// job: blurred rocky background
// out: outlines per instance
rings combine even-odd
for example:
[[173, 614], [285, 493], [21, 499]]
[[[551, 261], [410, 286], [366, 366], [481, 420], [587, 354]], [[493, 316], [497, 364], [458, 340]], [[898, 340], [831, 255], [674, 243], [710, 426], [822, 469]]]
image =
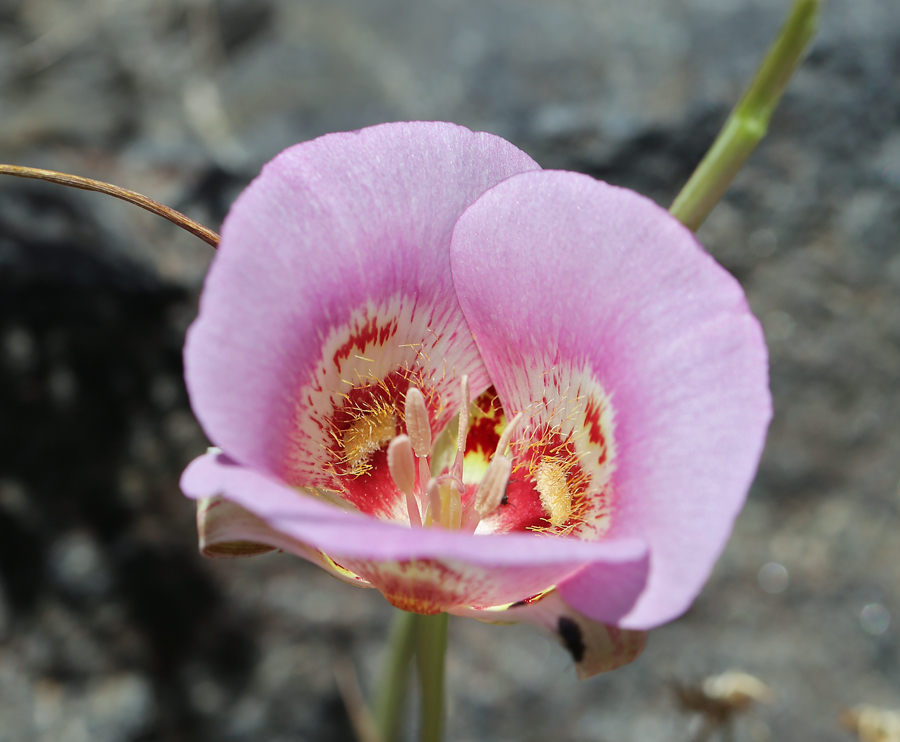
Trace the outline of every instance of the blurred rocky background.
[[[350, 741], [353, 737], [334, 678], [335, 663], [350, 658], [371, 688], [392, 611], [375, 591], [354, 590], [288, 556], [210, 563], [197, 556], [192, 507], [177, 491], [180, 469], [207, 444], [187, 405], [179, 351], [213, 250], [167, 223], [112, 199], [25, 180], [0, 180], [0, 742]], [[680, 710], [671, 687], [736, 667], [770, 684], [777, 698], [736, 725], [735, 740], [851, 740], [836, 721], [842, 709], [862, 702], [900, 708], [900, 164], [900, 7], [895, 0], [826, 0], [820, 38], [790, 87], [765, 141], [699, 234], [710, 251], [744, 284], [770, 344], [775, 416], [762, 467], [737, 530], [707, 589], [684, 619], [654, 633], [644, 657], [627, 669], [579, 684], [563, 649], [536, 631], [456, 621], [451, 628], [448, 741], [668, 742], [692, 739], [701, 722]], [[269, 158], [289, 143], [390, 120], [446, 119], [507, 137], [547, 167], [579, 170], [669, 203], [711, 141], [788, 10], [789, 0], [0, 0], [0, 161], [74, 172], [142, 191], [216, 229], [234, 196]]]

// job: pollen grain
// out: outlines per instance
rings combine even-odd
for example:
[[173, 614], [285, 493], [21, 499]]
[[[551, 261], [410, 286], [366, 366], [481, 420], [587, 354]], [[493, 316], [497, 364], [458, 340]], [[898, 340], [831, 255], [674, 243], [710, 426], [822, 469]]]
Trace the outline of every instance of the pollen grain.
[[571, 509], [572, 496], [569, 490], [567, 479], [565, 462], [558, 460], [554, 460], [550, 457], [545, 457], [537, 467], [534, 475], [535, 487], [539, 494], [541, 503], [549, 518], [550, 524], [555, 527], [559, 527], [563, 525], [569, 520]]

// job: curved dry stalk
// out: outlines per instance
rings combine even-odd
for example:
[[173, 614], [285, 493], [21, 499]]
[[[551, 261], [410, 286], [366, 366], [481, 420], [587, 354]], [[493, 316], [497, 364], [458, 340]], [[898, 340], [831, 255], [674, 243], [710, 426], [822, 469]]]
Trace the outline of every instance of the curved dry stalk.
[[41, 180], [70, 187], [106, 194], [135, 205], [164, 218], [216, 248], [220, 239], [218, 234], [181, 213], [147, 197], [139, 193], [100, 181], [64, 173], [34, 168], [0, 164], [0, 173], [25, 178]]

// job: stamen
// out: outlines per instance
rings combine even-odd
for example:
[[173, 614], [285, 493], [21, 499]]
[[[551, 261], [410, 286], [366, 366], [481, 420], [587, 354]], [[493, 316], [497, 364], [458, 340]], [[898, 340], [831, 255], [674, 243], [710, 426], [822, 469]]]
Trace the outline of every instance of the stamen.
[[496, 450], [496, 455], [504, 456], [513, 434], [524, 416], [524, 412], [520, 412], [514, 416], [503, 432], [498, 443]]
[[461, 514], [462, 530], [470, 532], [474, 532], [480, 520], [494, 512], [501, 504], [511, 473], [512, 465], [511, 460], [504, 455], [513, 434], [524, 416], [524, 412], [518, 412], [512, 419], [502, 433], [495, 452], [474, 499], [474, 506], [471, 499], [465, 514]]
[[415, 494], [415, 475], [416, 469], [412, 446], [409, 437], [405, 435], [399, 435], [392, 440], [388, 448], [387, 455], [388, 468], [393, 480], [396, 485], [406, 496], [407, 507], [411, 526], [421, 526], [422, 524], [418, 503]]
[[441, 493], [442, 507], [441, 520], [442, 526], [446, 529], [455, 530], [459, 530], [461, 526], [462, 514], [462, 508], [460, 490], [456, 480], [451, 479], [445, 487], [442, 487]]
[[465, 485], [462, 480], [450, 473], [437, 477], [438, 483], [442, 485], [446, 482], [451, 482], [456, 485], [459, 491], [465, 491]]
[[416, 456], [420, 458], [429, 456], [431, 450], [432, 438], [428, 412], [424, 396], [418, 388], [410, 387], [406, 394], [405, 409], [407, 432]]
[[429, 481], [431, 474], [427, 456], [418, 457], [419, 479], [419, 484], [420, 492], [425, 489], [425, 484]]
[[456, 447], [458, 453], [465, 454], [467, 434], [469, 425], [470, 403], [468, 376], [464, 375], [461, 380], [461, 404], [459, 416], [459, 424]]
[[388, 446], [387, 457], [388, 469], [398, 489], [405, 493], [413, 493], [415, 488], [415, 461], [409, 437], [405, 435], [397, 435]]
[[453, 464], [451, 468], [451, 474], [455, 477], [461, 480], [462, 476], [470, 414], [470, 396], [468, 379], [468, 375], [463, 375], [461, 379], [461, 404], [458, 423], [458, 431], [456, 445], [457, 453]]
[[441, 488], [437, 479], [432, 478], [428, 481], [427, 490], [427, 499], [430, 509], [430, 515], [433, 525], [441, 525], [442, 517]]
[[569, 489], [567, 477], [567, 467], [563, 461], [546, 456], [534, 472], [535, 486], [539, 494], [542, 506], [549, 516], [549, 520], [552, 526], [557, 527], [564, 525], [569, 519], [572, 508], [572, 495]]
[[422, 521], [417, 500], [414, 494], [406, 493], [406, 498], [408, 515], [411, 527], [422, 527]]
[[512, 468], [512, 461], [505, 456], [499, 454], [494, 456], [480, 485], [476, 497], [475, 510], [481, 518], [487, 517], [499, 507], [508, 484]]

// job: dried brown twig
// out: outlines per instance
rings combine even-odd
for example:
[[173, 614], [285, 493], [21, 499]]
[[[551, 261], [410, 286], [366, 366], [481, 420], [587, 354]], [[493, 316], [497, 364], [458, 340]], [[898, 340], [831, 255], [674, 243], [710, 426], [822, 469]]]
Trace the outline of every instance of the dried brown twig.
[[382, 742], [373, 717], [365, 702], [355, 669], [351, 661], [345, 657], [341, 657], [335, 663], [333, 669], [337, 686], [358, 742]]
[[41, 180], [78, 189], [103, 193], [133, 204], [164, 218], [201, 239], [216, 248], [220, 239], [218, 234], [177, 211], [139, 193], [100, 181], [64, 173], [34, 168], [0, 164], [0, 173], [25, 178]]

